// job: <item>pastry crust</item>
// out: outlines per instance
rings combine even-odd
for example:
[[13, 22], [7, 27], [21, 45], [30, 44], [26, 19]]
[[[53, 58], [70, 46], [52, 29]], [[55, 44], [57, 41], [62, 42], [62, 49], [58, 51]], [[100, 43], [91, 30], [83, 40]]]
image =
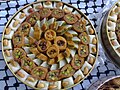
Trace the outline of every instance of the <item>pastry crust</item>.
[[39, 53], [36, 57], [41, 60], [43, 61], [47, 61], [48, 59], [48, 58], [45, 54]]
[[67, 64], [61, 69], [60, 74], [60, 79], [69, 77], [73, 75], [75, 71], [70, 64]]
[[40, 9], [39, 13], [41, 18], [43, 19], [44, 18], [48, 18], [51, 14], [51, 10], [48, 8], [44, 8]]
[[77, 53], [72, 60], [71, 63], [72, 67], [76, 70], [81, 68], [84, 63], [84, 58], [80, 57]]
[[82, 32], [86, 31], [86, 20], [84, 19], [79, 21], [78, 21], [74, 24], [73, 25], [73, 29], [79, 33]]
[[20, 31], [16, 31], [18, 32], [15, 32], [12, 38], [12, 40], [14, 47], [18, 47], [19, 48], [23, 46], [24, 46], [24, 33], [23, 35]]
[[23, 22], [18, 29], [18, 31], [23, 32], [21, 33], [25, 35], [23, 36], [28, 36], [30, 31], [31, 25], [27, 22]]
[[57, 36], [54, 41], [54, 42], [58, 47], [60, 50], [65, 50], [67, 45], [66, 39], [61, 36]]
[[59, 70], [51, 70], [51, 71], [47, 73], [46, 80], [50, 82], [54, 82], [59, 80]]
[[36, 55], [38, 55], [40, 53], [37, 48], [33, 47], [32, 47], [28, 50], [31, 50], [29, 51]]
[[37, 66], [35, 64], [30, 58], [26, 57], [23, 57], [21, 60], [21, 68], [25, 70], [26, 72], [31, 73], [32, 69]]
[[32, 37], [30, 36], [28, 37], [29, 41], [29, 46], [33, 45], [34, 43], [35, 45], [36, 40]]
[[51, 46], [51, 42], [44, 39], [42, 39], [38, 41], [37, 46], [37, 47], [40, 52], [44, 52], [48, 50], [47, 49]]
[[20, 48], [14, 48], [13, 53], [14, 60], [18, 62], [19, 63], [21, 63], [21, 59], [24, 57], [26, 57], [26, 54], [24, 50]]
[[49, 41], [50, 41], [56, 38], [56, 32], [53, 30], [47, 30], [44, 35], [45, 39]]
[[48, 69], [44, 67], [40, 66], [39, 67], [35, 67], [31, 72], [31, 75], [35, 78], [39, 79], [40, 80], [45, 79], [48, 71]]
[[80, 34], [79, 37], [82, 43], [85, 44], [89, 44], [90, 42], [90, 37], [86, 34], [88, 33], [84, 32]]
[[64, 26], [60, 26], [59, 26], [57, 31], [56, 29], [56, 33], [59, 35], [63, 35], [67, 30], [68, 29]]
[[65, 23], [72, 24], [73, 24], [77, 22], [78, 21], [78, 17], [77, 19], [76, 15], [72, 14], [66, 14], [63, 19], [67, 22]]
[[47, 52], [46, 52], [49, 57], [49, 58], [53, 58], [57, 57], [58, 53], [59, 55], [59, 50], [58, 46], [54, 44], [53, 46], [52, 44], [52, 46], [48, 48]]
[[87, 45], [80, 44], [78, 50], [78, 52], [79, 56], [83, 57], [87, 57], [89, 53], [89, 50]]
[[53, 9], [52, 12], [51, 16], [57, 19], [59, 19], [63, 17], [64, 15], [64, 11], [60, 9]]
[[40, 18], [40, 16], [38, 12], [34, 12], [32, 13], [26, 18], [26, 22], [30, 23], [32, 27], [33, 26], [36, 24], [37, 20], [39, 20]]
[[34, 37], [36, 40], [40, 40], [42, 32], [42, 31], [38, 25], [34, 25]]

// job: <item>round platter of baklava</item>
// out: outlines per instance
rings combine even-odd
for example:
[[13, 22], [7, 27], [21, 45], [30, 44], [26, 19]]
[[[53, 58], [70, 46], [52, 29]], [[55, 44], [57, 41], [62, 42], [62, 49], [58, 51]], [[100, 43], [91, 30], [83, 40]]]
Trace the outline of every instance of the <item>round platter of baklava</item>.
[[87, 17], [80, 11], [72, 6], [68, 4], [58, 1], [38, 1], [40, 2], [35, 2], [31, 4], [27, 5], [15, 13], [11, 19], [8, 22], [3, 33], [2, 40], [2, 50], [5, 61], [7, 65], [11, 71], [14, 75], [16, 77], [22, 82], [27, 85], [35, 89], [48, 90], [54, 90], [67, 89], [72, 87], [76, 85], [82, 81], [87, 77], [94, 67], [95, 63], [98, 53], [98, 41], [96, 33], [94, 28]]
[[113, 6], [106, 14], [103, 21], [101, 32], [101, 35], [104, 48], [105, 46], [106, 52], [110, 55], [108, 55], [113, 62], [119, 67], [120, 67], [120, 1], [119, 1], [114, 5]]

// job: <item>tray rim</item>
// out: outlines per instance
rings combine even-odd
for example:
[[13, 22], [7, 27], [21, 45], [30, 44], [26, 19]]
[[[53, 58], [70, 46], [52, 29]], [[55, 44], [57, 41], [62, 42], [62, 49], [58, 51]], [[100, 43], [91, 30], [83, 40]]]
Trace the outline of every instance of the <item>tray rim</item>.
[[[99, 43], [98, 36], [96, 32], [96, 30], [91, 22], [88, 18], [84, 13], [81, 12], [83, 11], [81, 11], [77, 8], [71, 5], [64, 2], [55, 0], [51, 0], [51, 2], [61, 2], [66, 5], [72, 8], [73, 8], [79, 12], [82, 16], [84, 16], [85, 19], [89, 22], [95, 33], [95, 34], [97, 41], [96, 47], [97, 51], [96, 53], [94, 65], [93, 63], [91, 70], [89, 70], [89, 73], [82, 79], [77, 83], [70, 86], [66, 88], [62, 89], [59, 90], [64, 90], [69, 89], [79, 84], [83, 81], [86, 79], [84, 78], [87, 78], [90, 74], [94, 68], [98, 57], [99, 49]], [[47, 0], [41, 0], [39, 1], [33, 2], [26, 5], [20, 8], [18, 11], [13, 14], [13, 15], [8, 21], [3, 30], [2, 37], [2, 52], [3, 58], [7, 66], [11, 72], [15, 77], [16, 78], [21, 82], [26, 85], [36, 90], [40, 89], [41, 88], [37, 88], [33, 87], [25, 82], [21, 81], [20, 78], [16, 77], [18, 76], [13, 72], [13, 69], [12, 71], [8, 64], [7, 60], [6, 60], [3, 48], [3, 44], [4, 34], [6, 29], [9, 24], [14, 18], [18, 13], [27, 7], [37, 3], [44, 2]]]
[[107, 78], [107, 80], [105, 80], [102, 84], [97, 87], [97, 90], [103, 85], [108, 82], [114, 79], [119, 78], [120, 78], [120, 75], [116, 75], [118, 76], [109, 76], [111, 77]]
[[108, 30], [107, 25], [109, 20], [108, 17], [113, 9], [116, 5], [116, 3], [117, 5], [119, 1], [120, 3], [120, 0], [118, 0], [112, 7], [108, 12], [108, 14], [106, 24], [107, 36], [110, 43], [112, 47], [118, 56], [120, 57], [120, 55], [118, 55], [111, 42], [108, 34]]
[[[120, 55], [118, 55], [117, 51], [115, 49], [112, 44], [110, 40], [109, 34], [107, 26], [108, 24], [109, 18], [108, 18], [111, 12], [118, 2], [119, 2], [120, 2], [120, 0], [117, 0], [119, 1], [115, 2], [115, 5], [114, 3], [110, 9], [109, 9], [104, 17], [102, 23], [101, 28], [100, 32], [101, 31], [100, 35], [102, 43], [102, 45], [104, 49], [104, 50], [106, 53], [108, 57], [109, 59], [110, 57], [110, 59], [113, 63], [114, 64], [118, 67], [120, 68], [120, 65], [119, 66], [120, 63], [120, 61], [119, 64], [117, 64], [118, 62], [116, 62], [120, 60], [116, 60], [119, 59], [120, 59]], [[109, 47], [105, 46], [107, 45], [111, 46]], [[103, 40], [106, 39], [108, 40]], [[110, 52], [112, 53], [109, 53]]]

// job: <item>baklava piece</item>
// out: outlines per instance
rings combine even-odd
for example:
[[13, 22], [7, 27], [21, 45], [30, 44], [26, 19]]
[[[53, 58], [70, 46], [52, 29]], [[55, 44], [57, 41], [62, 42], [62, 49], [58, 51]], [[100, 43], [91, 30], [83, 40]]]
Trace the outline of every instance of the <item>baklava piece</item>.
[[18, 31], [23, 32], [21, 33], [25, 35], [23, 36], [28, 36], [30, 31], [31, 25], [27, 22], [23, 22], [25, 23], [22, 23], [18, 29]]
[[24, 33], [23, 35], [20, 31], [16, 31], [18, 32], [15, 32], [12, 38], [13, 45], [16, 49], [16, 47], [20, 48], [20, 47], [24, 46]]
[[44, 67], [40, 66], [39, 67], [35, 67], [31, 72], [32, 76], [35, 78], [39, 79], [40, 80], [45, 79], [48, 71], [48, 69]]
[[51, 70], [51, 71], [47, 73], [46, 80], [50, 82], [54, 82], [59, 80], [59, 70]]
[[21, 68], [25, 70], [26, 72], [30, 73], [35, 66], [36, 66], [34, 62], [29, 58], [27, 57], [23, 57], [21, 60]]
[[39, 20], [40, 18], [40, 16], [38, 12], [34, 12], [32, 13], [26, 18], [26, 22], [30, 23], [32, 27], [33, 26], [36, 24], [37, 20]]
[[84, 58], [81, 57], [77, 54], [76, 54], [71, 62], [72, 67], [76, 70], [81, 68], [84, 63]]
[[66, 39], [61, 36], [57, 36], [54, 41], [54, 42], [58, 47], [61, 51], [62, 50], [66, 49], [67, 45]]
[[21, 63], [23, 57], [26, 57], [26, 52], [21, 48], [14, 48], [13, 53], [14, 60], [15, 60], [19, 63]]
[[75, 71], [70, 64], [67, 64], [61, 69], [60, 74], [60, 79], [69, 77], [73, 75]]

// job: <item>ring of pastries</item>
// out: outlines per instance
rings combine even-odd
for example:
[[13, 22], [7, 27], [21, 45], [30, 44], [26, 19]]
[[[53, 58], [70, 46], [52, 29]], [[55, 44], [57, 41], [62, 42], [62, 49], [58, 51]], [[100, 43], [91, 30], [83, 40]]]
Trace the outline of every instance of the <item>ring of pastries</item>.
[[41, 1], [42, 2], [37, 2], [28, 5], [16, 13], [6, 26], [5, 31], [3, 34], [2, 44], [3, 46], [3, 55], [8, 66], [15, 76], [21, 81], [29, 86], [33, 88], [39, 88], [45, 90], [50, 89], [61, 89], [73, 87], [76, 83], [77, 84], [85, 78], [90, 72], [93, 68], [96, 60], [98, 49], [98, 42], [96, 33], [93, 27], [89, 21], [84, 14], [83, 14], [77, 9], [69, 5], [62, 2], [54, 1], [49, 2]]
[[111, 10], [109, 13], [108, 18], [107, 27], [108, 37], [111, 44], [111, 45], [119, 57], [120, 57], [120, 2], [119, 2], [116, 4], [115, 5]]

